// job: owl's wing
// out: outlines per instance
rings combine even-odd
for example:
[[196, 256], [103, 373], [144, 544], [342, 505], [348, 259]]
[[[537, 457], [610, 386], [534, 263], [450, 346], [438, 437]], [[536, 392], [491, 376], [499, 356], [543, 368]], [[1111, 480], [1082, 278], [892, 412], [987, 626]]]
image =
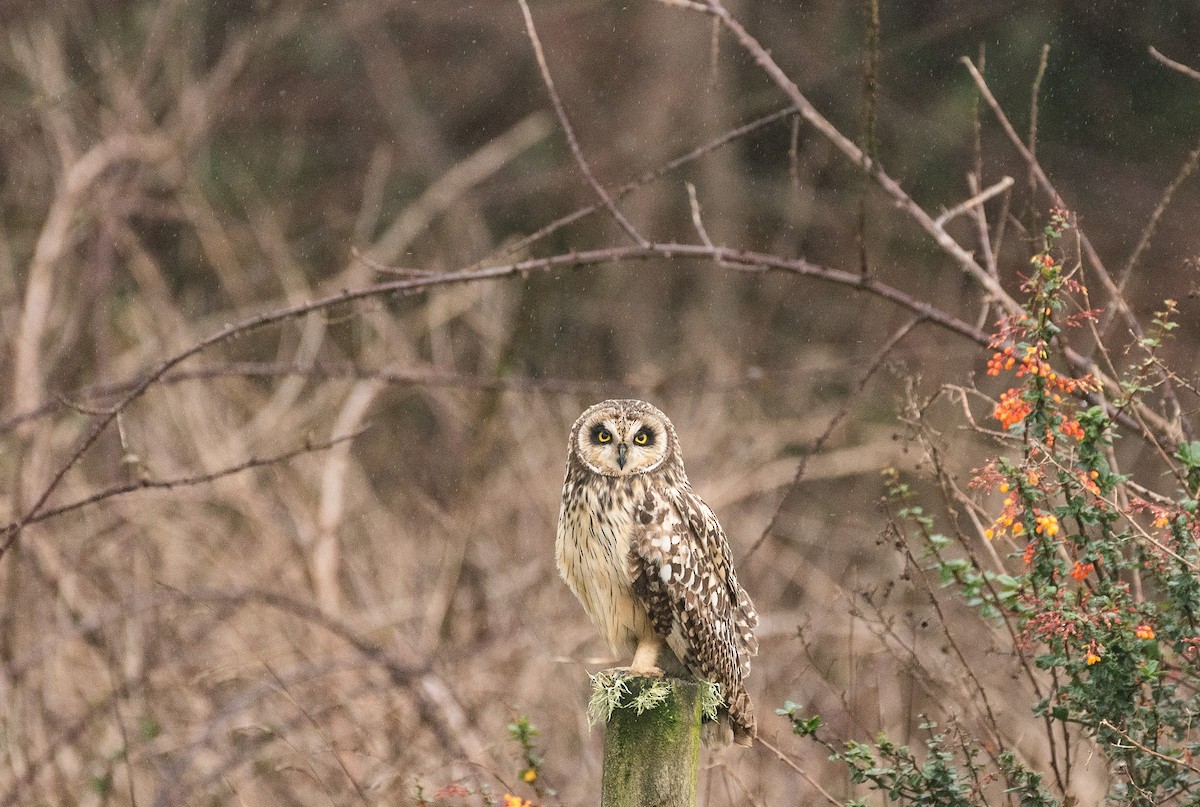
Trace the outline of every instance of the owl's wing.
[[757, 653], [758, 643], [752, 632], [759, 619], [748, 596], [737, 580], [727, 539], [712, 510], [689, 488], [665, 490], [649, 490], [635, 511], [636, 536], [629, 557], [634, 590], [643, 601], [655, 627], [678, 658], [694, 674], [721, 684], [728, 698], [740, 691], [742, 679], [749, 673], [751, 657]]

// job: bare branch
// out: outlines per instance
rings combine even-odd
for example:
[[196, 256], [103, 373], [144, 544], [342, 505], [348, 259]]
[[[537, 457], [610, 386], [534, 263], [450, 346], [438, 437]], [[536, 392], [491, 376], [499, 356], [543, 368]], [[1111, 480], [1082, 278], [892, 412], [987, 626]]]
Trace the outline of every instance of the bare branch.
[[118, 135], [102, 142], [91, 149], [70, 166], [47, 214], [28, 267], [23, 309], [17, 331], [13, 386], [14, 404], [17, 411], [30, 408], [42, 397], [43, 381], [39, 361], [41, 343], [47, 324], [53, 285], [52, 269], [60, 257], [70, 246], [70, 229], [86, 193], [103, 174], [116, 164], [127, 161], [155, 163], [165, 160], [170, 153], [170, 146], [164, 138], [155, 136]]
[[[794, 107], [788, 106], [738, 126], [653, 170], [646, 172], [612, 192], [612, 200], [619, 200], [633, 191], [668, 174], [681, 166], [693, 162], [735, 140], [796, 112]], [[502, 254], [509, 255], [518, 253], [566, 226], [580, 220], [606, 207], [602, 201], [559, 218], [507, 247]]]
[[[1200, 162], [1200, 144], [1188, 156], [1172, 181], [1164, 191], [1141, 234], [1138, 242], [1120, 273], [1117, 280], [1117, 288], [1123, 291], [1138, 261], [1157, 229], [1159, 221], [1172, 200], [1175, 193], [1194, 171]], [[1103, 333], [1107, 330], [1103, 327], [1099, 330]]]
[[725, 8], [719, 0], [706, 0], [711, 11], [717, 14], [759, 65], [796, 106], [800, 114], [848, 158], [868, 172], [882, 189], [892, 198], [896, 205], [906, 213], [1000, 305], [1012, 316], [1020, 315], [1022, 309], [1019, 303], [1005, 291], [997, 279], [992, 276], [919, 205], [915, 202], [899, 184], [817, 110], [762, 46]]
[[[1056, 205], [1064, 208], [1068, 207], [1047, 176], [1035, 156], [1021, 139], [970, 58], [963, 57], [960, 61], [965, 65], [983, 97], [997, 118], [1009, 139], [1028, 165], [1039, 186], [1051, 197]], [[1076, 226], [1080, 243], [1110, 300], [1135, 338], [1140, 339], [1144, 336], [1142, 327], [1087, 236], [1080, 227]], [[1162, 418], [1158, 418], [1157, 426], [1162, 427], [1173, 442], [1177, 442], [1182, 426], [1184, 434], [1188, 433], [1184, 424], [1173, 424]], [[1163, 394], [1176, 413], [1182, 411], [1169, 380], [1164, 377]], [[1086, 357], [1080, 356], [1085, 366], [1092, 363]]]
[[0, 546], [0, 557], [7, 551], [25, 526], [33, 521], [70, 470], [83, 456], [121, 411], [144, 394], [148, 388], [184, 361], [234, 337], [317, 311], [369, 298], [417, 293], [426, 289], [507, 277], [556, 268], [571, 268], [622, 261], [679, 258], [723, 261], [736, 270], [755, 272], [779, 271], [854, 287], [884, 298], [980, 344], [987, 344], [988, 336], [972, 325], [900, 290], [873, 278], [817, 265], [801, 259], [789, 259], [762, 253], [689, 244], [668, 243], [639, 247], [618, 247], [532, 259], [504, 265], [397, 280], [344, 291], [315, 300], [268, 311], [227, 326], [163, 361], [148, 373], [94, 424], [22, 517], [0, 532], [5, 537]]
[[[689, 199], [689, 204], [693, 225], [703, 244], [710, 249], [715, 249], [714, 245], [703, 223], [700, 207], [694, 184], [689, 181], [686, 185]], [[719, 265], [726, 265], [718, 259]]]
[[545, 113], [536, 113], [528, 116], [448, 170], [425, 190], [418, 199], [404, 209], [396, 219], [366, 251], [367, 255], [356, 256], [362, 259], [394, 261], [403, 253], [418, 235], [426, 229], [436, 216], [445, 211], [468, 190], [498, 171], [516, 157], [544, 138], [551, 130], [551, 123]]
[[555, 88], [535, 26], [526, 0], [518, 0], [524, 17], [527, 33], [534, 51], [545, 84], [571, 150], [582, 173], [620, 226], [637, 245], [644, 248], [650, 244], [633, 226], [616, 206], [605, 189], [596, 179], [583, 155], [560, 98]]
[[897, 330], [879, 350], [864, 372], [859, 377], [853, 389], [847, 393], [841, 407], [828, 422], [824, 431], [804, 454], [799, 463], [793, 479], [784, 492], [767, 526], [757, 540], [746, 553], [745, 557], [748, 558], [755, 553], [773, 531], [787, 501], [794, 490], [798, 487], [804, 476], [810, 459], [821, 451], [822, 447], [833, 431], [846, 415], [869, 381], [894, 349], [925, 317], [918, 315]]
[[[326, 613], [337, 614], [341, 611], [340, 571], [341, 567], [341, 548], [337, 533], [342, 520], [350, 446], [347, 441], [329, 453], [322, 473], [317, 518], [318, 533], [312, 548], [311, 563], [314, 586], [320, 606]], [[371, 404], [384, 386], [383, 381], [372, 379], [357, 383], [344, 401], [332, 430], [335, 435], [361, 431], [361, 424]]]
[[977, 207], [981, 207], [983, 203], [995, 196], [1009, 189], [1014, 183], [1013, 177], [1005, 176], [998, 182], [986, 189], [977, 193], [968, 199], [943, 213], [934, 222], [940, 227], [949, 221], [962, 214]]
[[756, 738], [756, 742], [769, 750], [781, 761], [804, 779], [827, 801], [836, 807], [843, 803], [836, 799], [803, 769], [775, 745], [760, 735]]
[[[983, 257], [985, 267], [989, 273], [994, 276], [998, 275], [997, 261], [992, 249], [991, 235], [985, 208], [980, 204], [972, 209], [972, 218], [976, 226], [977, 237], [980, 251]], [[979, 177], [976, 172], [972, 172], [967, 175], [968, 186], [973, 194], [979, 194]], [[988, 309], [985, 305], [981, 310], [979, 324], [981, 328], [986, 322]]]
[[11, 536], [23, 526], [44, 521], [88, 506], [109, 499], [142, 490], [159, 489], [167, 490], [204, 484], [245, 471], [281, 463], [301, 455], [327, 450], [341, 443], [351, 441], [366, 430], [361, 429], [351, 434], [344, 435], [319, 443], [313, 443], [265, 458], [253, 458], [239, 464], [208, 473], [163, 480], [144, 478], [137, 481], [104, 489], [76, 501], [41, 511], [23, 523], [13, 522], [0, 528], [0, 534]]
[[701, 2], [694, 0], [655, 0], [663, 5], [683, 8], [694, 11], [698, 11], [704, 13], [710, 13], [708, 8]]
[[1149, 50], [1150, 55], [1164, 65], [1183, 74], [1193, 79], [1200, 81], [1200, 71], [1183, 64], [1167, 57], [1160, 52], [1154, 47], [1150, 45]]
[[1190, 764], [1185, 760], [1165, 755], [1136, 741], [1127, 733], [1106, 719], [1101, 719], [1100, 724], [1120, 737], [1129, 746], [1123, 746], [1118, 743], [1113, 743], [1116, 748], [1135, 748], [1142, 752], [1192, 772], [1200, 776], [1200, 769]]

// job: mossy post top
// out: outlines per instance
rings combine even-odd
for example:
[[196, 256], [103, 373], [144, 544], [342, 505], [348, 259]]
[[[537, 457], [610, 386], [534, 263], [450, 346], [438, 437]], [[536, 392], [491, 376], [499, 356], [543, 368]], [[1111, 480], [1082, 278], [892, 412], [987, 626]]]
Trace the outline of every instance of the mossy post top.
[[[701, 683], [675, 678], [658, 679], [632, 678], [626, 680], [630, 696], [608, 716], [605, 728], [601, 807], [694, 807], [696, 801], [700, 743], [701, 705]], [[668, 690], [664, 699], [654, 698], [656, 705], [641, 712], [633, 705], [637, 695], [652, 686], [660, 690], [665, 682]]]

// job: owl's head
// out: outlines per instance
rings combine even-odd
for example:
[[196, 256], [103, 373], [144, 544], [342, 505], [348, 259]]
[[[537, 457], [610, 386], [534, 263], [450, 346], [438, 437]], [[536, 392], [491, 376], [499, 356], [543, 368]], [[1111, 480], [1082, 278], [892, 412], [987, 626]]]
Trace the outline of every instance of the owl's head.
[[611, 477], [622, 477], [648, 473], [671, 465], [683, 472], [676, 433], [669, 419], [657, 408], [643, 401], [631, 400], [608, 400], [592, 406], [582, 414], [573, 427], [570, 440], [570, 450], [573, 457], [592, 472]]

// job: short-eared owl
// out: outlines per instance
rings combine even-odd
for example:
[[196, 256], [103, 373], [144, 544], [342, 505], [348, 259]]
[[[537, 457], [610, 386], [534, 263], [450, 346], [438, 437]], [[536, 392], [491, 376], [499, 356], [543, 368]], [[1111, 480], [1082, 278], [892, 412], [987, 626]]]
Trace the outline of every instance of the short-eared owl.
[[727, 706], [720, 717], [723, 739], [749, 746], [757, 731], [751, 703], [743, 683], [759, 645], [752, 632], [759, 620], [749, 597], [738, 583], [727, 538], [711, 509], [692, 489], [687, 478], [676, 432], [667, 417], [653, 405], [637, 400], [608, 400], [586, 409], [571, 429], [562, 504], [556, 539], [556, 559], [559, 572], [617, 656], [627, 658], [631, 652], [633, 674], [687, 673], [719, 684]]

